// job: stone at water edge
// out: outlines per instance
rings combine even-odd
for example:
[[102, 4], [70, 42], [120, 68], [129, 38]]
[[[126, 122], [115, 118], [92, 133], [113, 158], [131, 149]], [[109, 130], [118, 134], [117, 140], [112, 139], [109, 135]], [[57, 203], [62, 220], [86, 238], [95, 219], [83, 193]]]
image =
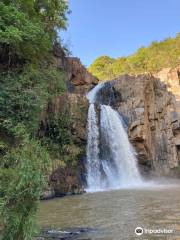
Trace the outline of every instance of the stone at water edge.
[[[74, 228], [70, 229], [62, 230], [48, 229], [44, 229], [40, 232], [39, 236], [38, 236], [33, 240], [76, 240], [76, 239], [78, 240], [80, 236], [80, 239], [83, 240], [81, 237], [83, 234], [97, 231], [96, 229], [92, 228]], [[86, 240], [90, 240], [89, 238], [87, 239], [86, 237]]]

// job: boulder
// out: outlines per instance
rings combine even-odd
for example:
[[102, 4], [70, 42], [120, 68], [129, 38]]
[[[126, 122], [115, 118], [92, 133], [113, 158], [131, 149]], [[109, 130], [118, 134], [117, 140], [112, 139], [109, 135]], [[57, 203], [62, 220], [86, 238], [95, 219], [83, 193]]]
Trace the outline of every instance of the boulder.
[[66, 167], [59, 167], [53, 171], [50, 177], [50, 183], [55, 193], [55, 194], [56, 197], [60, 197], [71, 194], [81, 194], [85, 191], [84, 190], [78, 171], [80, 169], [73, 169], [73, 167], [66, 166]]

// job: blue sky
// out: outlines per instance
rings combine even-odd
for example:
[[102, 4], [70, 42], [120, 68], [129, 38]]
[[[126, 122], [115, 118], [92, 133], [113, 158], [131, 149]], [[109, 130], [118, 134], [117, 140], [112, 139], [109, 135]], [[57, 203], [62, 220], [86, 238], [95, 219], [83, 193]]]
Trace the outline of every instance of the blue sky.
[[69, 16], [69, 23], [68, 30], [62, 34], [64, 41], [69, 47], [73, 55], [79, 57], [83, 64], [87, 66], [92, 63], [94, 59], [102, 55], [108, 55], [112, 57], [117, 57], [124, 56], [134, 53], [140, 46], [146, 46], [155, 40], [162, 40], [170, 36], [174, 37], [178, 31], [180, 33], [180, 0], [69, 0], [70, 8], [72, 12]]

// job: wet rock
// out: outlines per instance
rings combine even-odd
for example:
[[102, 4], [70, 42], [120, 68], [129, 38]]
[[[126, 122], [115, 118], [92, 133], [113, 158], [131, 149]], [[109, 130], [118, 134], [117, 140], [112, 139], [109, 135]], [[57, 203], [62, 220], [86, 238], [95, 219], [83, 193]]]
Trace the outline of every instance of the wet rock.
[[37, 240], [42, 240], [40, 239], [44, 240], [48, 239], [49, 240], [53, 239], [56, 240], [64, 240], [77, 239], [78, 235], [79, 237], [79, 232], [66, 231], [54, 230], [44, 230], [40, 233], [40, 237], [37, 238]]
[[113, 84], [110, 83], [112, 82], [105, 82], [103, 86], [99, 91], [96, 97], [96, 102], [100, 103], [98, 104], [110, 105], [115, 107], [116, 106], [116, 102], [122, 101], [121, 100], [121, 94], [119, 92], [115, 91]]
[[48, 188], [44, 190], [42, 197], [41, 195], [41, 200], [47, 200], [51, 199], [55, 197], [55, 193], [54, 189], [50, 186]]
[[[37, 240], [72, 240], [79, 239], [83, 240], [83, 238], [82, 238], [84, 234], [88, 233], [92, 232], [91, 233], [96, 231], [96, 229], [90, 228], [75, 228], [71, 229], [62, 230], [48, 229], [44, 229], [40, 232], [39, 236], [34, 239]], [[90, 240], [90, 238], [85, 238], [86, 240]]]
[[52, 173], [50, 177], [50, 183], [53, 189], [54, 189], [55, 195], [57, 197], [61, 197], [66, 195], [75, 194], [80, 194], [84, 193], [84, 188], [80, 177], [79, 176], [79, 172], [78, 174], [79, 169], [73, 169], [68, 166], [69, 167], [59, 167], [55, 170]]

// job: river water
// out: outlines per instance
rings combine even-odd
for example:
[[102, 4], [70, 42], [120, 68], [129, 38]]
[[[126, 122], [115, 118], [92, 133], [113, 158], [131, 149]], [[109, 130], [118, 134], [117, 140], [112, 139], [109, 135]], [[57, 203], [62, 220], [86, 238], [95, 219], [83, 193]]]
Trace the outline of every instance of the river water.
[[[38, 219], [41, 227], [50, 227], [53, 229], [64, 229], [77, 227], [86, 228], [92, 228], [95, 230], [85, 234], [78, 239], [99, 240], [109, 240], [142, 239], [146, 240], [157, 239], [171, 239], [180, 240], [180, 184], [174, 185], [167, 185], [142, 188], [117, 190], [104, 192], [88, 193], [83, 195], [69, 196], [62, 198], [58, 198], [42, 202], [39, 210]], [[135, 235], [135, 227], [142, 227], [144, 231], [148, 231], [144, 229], [154, 230], [161, 229], [161, 230], [165, 229], [171, 232], [166, 234], [145, 233], [140, 236]]]

